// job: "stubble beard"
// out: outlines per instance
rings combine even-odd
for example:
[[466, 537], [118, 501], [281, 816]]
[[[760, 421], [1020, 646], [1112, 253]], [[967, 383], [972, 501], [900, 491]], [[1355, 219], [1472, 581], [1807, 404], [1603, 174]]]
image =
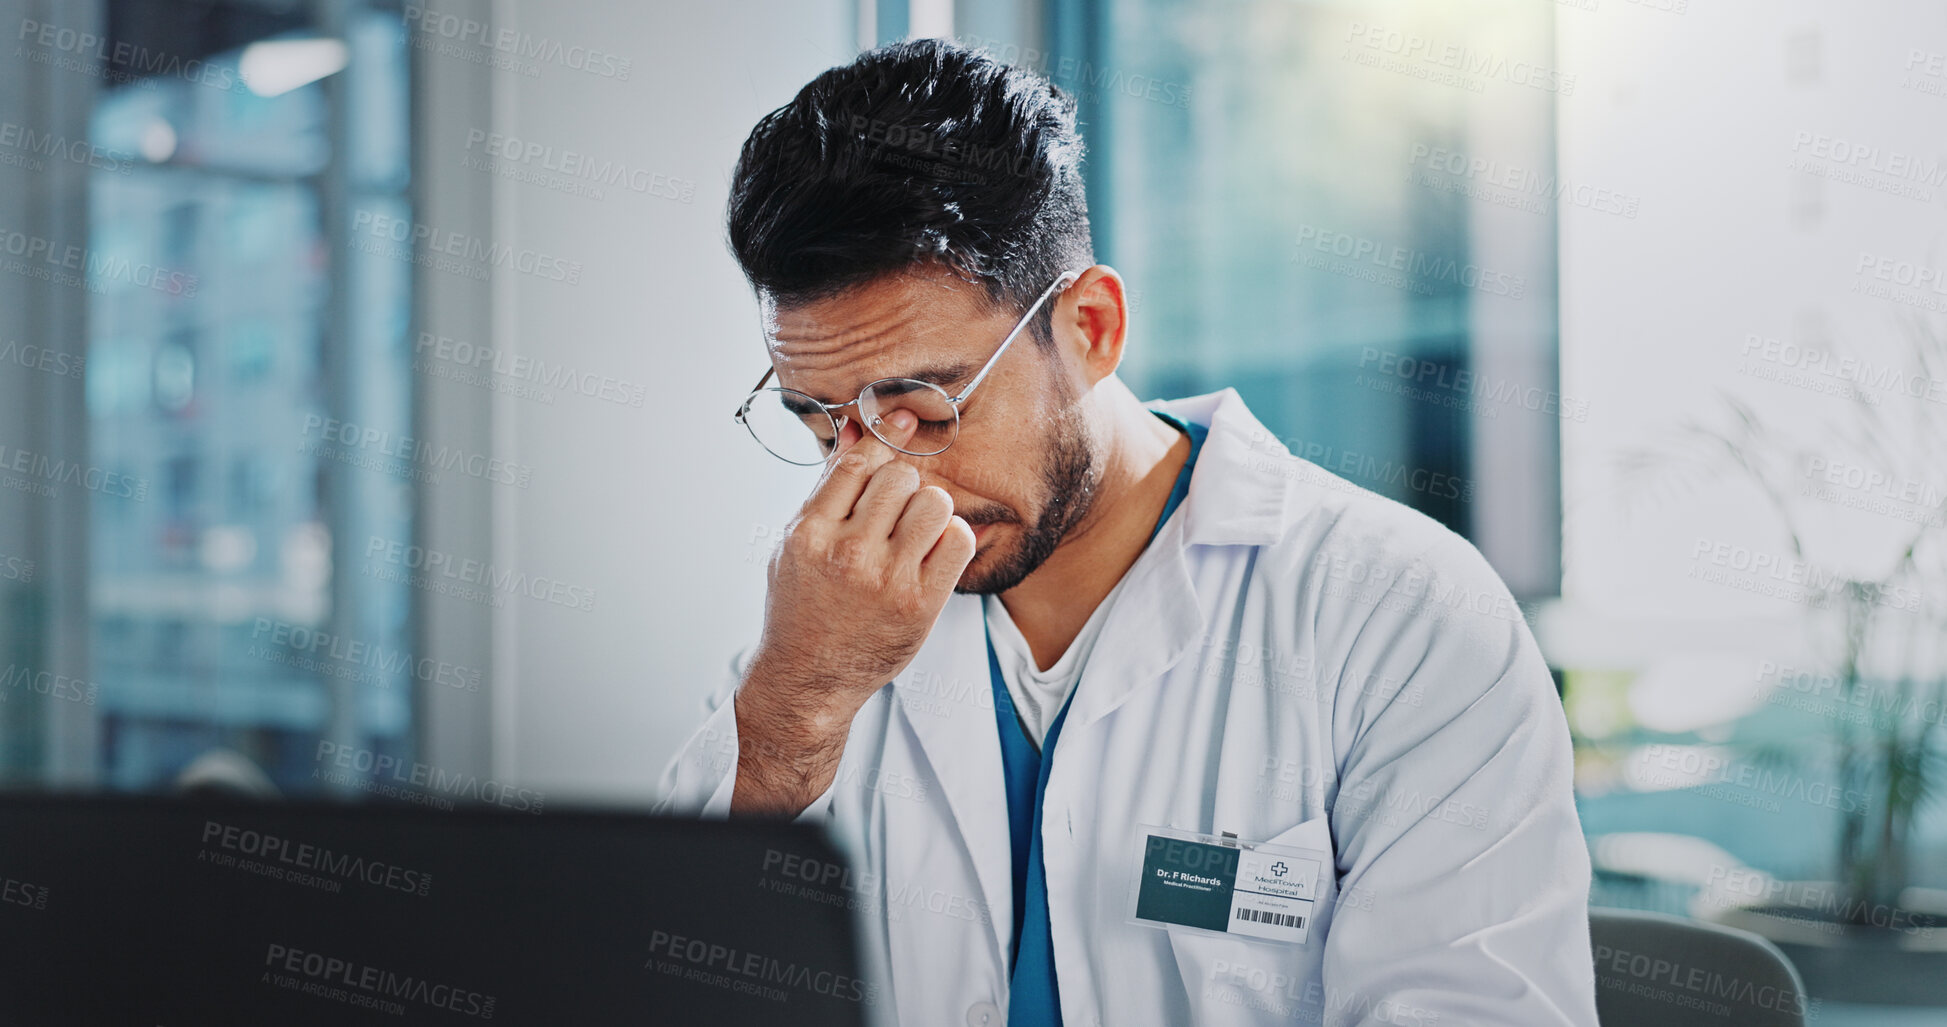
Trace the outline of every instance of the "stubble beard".
[[1041, 513], [1034, 524], [1026, 528], [1016, 546], [1004, 556], [1001, 563], [971, 580], [964, 578], [954, 589], [961, 594], [997, 594], [1013, 588], [1042, 565], [1053, 554], [1073, 527], [1081, 522], [1090, 509], [1099, 483], [1093, 447], [1074, 404], [1066, 404], [1055, 435], [1048, 465], [1042, 477], [1043, 491]]

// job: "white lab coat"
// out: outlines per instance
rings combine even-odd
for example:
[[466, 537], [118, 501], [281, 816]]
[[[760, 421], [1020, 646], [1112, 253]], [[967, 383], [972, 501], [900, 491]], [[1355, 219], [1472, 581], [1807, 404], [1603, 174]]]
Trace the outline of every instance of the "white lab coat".
[[[1074, 695], [1048, 780], [1042, 833], [1060, 1002], [1067, 1027], [1200, 1024], [1595, 1025], [1586, 904], [1591, 870], [1572, 798], [1569, 732], [1546, 665], [1507, 590], [1473, 547], [1432, 520], [1293, 457], [1228, 390], [1154, 406], [1210, 428], [1182, 506], [1133, 566]], [[872, 696], [855, 717], [833, 786], [799, 818], [826, 822], [859, 871], [844, 887], [862, 909], [864, 959], [885, 989], [873, 1009], [880, 1022], [919, 1027], [1002, 1022], [1008, 999], [1012, 909], [1009, 828], [978, 596], [954, 594], [908, 670]], [[1130, 923], [1133, 878], [1140, 872], [1139, 825], [1157, 825], [1322, 850], [1332, 855], [1308, 944], [1297, 946]], [[665, 808], [725, 816], [735, 784], [736, 722], [730, 696], [742, 666], [740, 653], [701, 726], [664, 774]]]

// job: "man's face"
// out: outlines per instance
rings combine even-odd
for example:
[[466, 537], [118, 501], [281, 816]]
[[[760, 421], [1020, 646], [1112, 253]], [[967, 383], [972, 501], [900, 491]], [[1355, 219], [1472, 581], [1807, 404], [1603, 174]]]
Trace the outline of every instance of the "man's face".
[[[997, 593], [1012, 588], [1045, 561], [1089, 508], [1101, 475], [1078, 397], [1089, 388], [1078, 359], [1065, 356], [1057, 317], [1057, 354], [1049, 354], [1025, 328], [960, 410], [959, 437], [945, 452], [930, 456], [894, 455], [918, 469], [922, 485], [937, 485], [952, 495], [955, 510], [976, 532], [976, 553], [955, 589], [964, 593]], [[773, 314], [771, 351], [780, 384], [828, 403], [855, 401], [863, 385], [885, 377], [913, 377], [937, 383], [949, 395], [958, 395], [986, 363], [1018, 319], [1018, 310], [990, 308], [984, 290], [945, 271], [932, 269], [882, 277], [832, 299], [778, 307]], [[839, 442], [881, 447], [884, 443], [861, 429], [855, 405], [837, 413], [849, 418]], [[1053, 295], [1043, 307], [1058, 306], [1061, 297]]]

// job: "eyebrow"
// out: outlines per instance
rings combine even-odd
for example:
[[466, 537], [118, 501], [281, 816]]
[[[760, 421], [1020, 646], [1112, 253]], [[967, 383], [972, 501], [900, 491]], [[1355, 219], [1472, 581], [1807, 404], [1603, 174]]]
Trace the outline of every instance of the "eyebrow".
[[[980, 365], [976, 362], [963, 360], [945, 364], [935, 365], [909, 373], [886, 376], [910, 378], [928, 383], [949, 391], [949, 386], [969, 376], [978, 370]], [[822, 396], [813, 397], [821, 402], [830, 403], [850, 402], [857, 399], [858, 394], [856, 390], [843, 400], [829, 400]]]

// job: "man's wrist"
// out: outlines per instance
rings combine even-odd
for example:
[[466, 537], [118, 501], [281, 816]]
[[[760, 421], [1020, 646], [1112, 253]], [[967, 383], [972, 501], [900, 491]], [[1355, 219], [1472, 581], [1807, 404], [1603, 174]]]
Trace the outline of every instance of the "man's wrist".
[[849, 728], [850, 717], [829, 708], [819, 690], [794, 688], [773, 682], [751, 688], [752, 678], [735, 696], [738, 738], [738, 779], [733, 798], [733, 812], [783, 812], [795, 815], [817, 798], [833, 779]]

